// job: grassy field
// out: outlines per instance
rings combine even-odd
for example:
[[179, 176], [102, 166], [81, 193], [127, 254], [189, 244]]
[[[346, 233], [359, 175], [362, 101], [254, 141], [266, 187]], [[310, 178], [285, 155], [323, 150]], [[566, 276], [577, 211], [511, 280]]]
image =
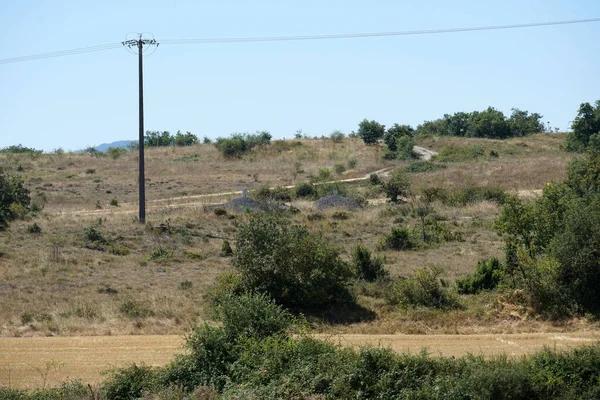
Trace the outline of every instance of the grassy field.
[[[170, 362], [175, 354], [184, 352], [182, 337], [177, 335], [139, 336], [28, 338], [3, 338], [0, 342], [0, 388], [6, 387], [27, 389], [56, 386], [68, 380], [77, 380], [94, 385], [102, 381], [104, 372], [115, 368], [124, 367], [134, 363], [152, 366], [163, 366]], [[504, 355], [516, 359], [540, 350], [545, 346], [557, 350], [570, 350], [577, 347], [589, 345], [597, 341], [597, 331], [584, 333], [562, 333], [459, 335], [438, 335], [434, 337], [419, 335], [334, 335], [326, 334], [315, 335], [318, 339], [343, 346], [356, 347], [385, 347], [404, 354], [418, 354], [425, 348], [433, 357], [460, 357], [466, 354], [481, 355], [488, 357]]]
[[[45, 209], [33, 219], [13, 222], [8, 231], [0, 233], [0, 336], [146, 335], [181, 334], [192, 324], [205, 319], [206, 293], [221, 273], [231, 268], [229, 258], [220, 256], [223, 239], [233, 239], [238, 224], [249, 217], [244, 213], [221, 217], [203, 207], [238, 195], [197, 197], [203, 195], [256, 189], [263, 186], [284, 186], [304, 182], [324, 168], [331, 170], [331, 179], [361, 178], [376, 170], [405, 167], [410, 163], [383, 159], [384, 149], [378, 146], [366, 146], [358, 139], [346, 139], [342, 142], [306, 139], [272, 143], [240, 159], [226, 160], [210, 145], [198, 145], [186, 148], [159, 148], [146, 151], [148, 215], [145, 227], [136, 221], [137, 182], [137, 155], [132, 152], [115, 159], [84, 154], [0, 155], [0, 167], [23, 178], [37, 200], [45, 199]], [[361, 210], [348, 212], [341, 218], [331, 210], [317, 217], [313, 201], [292, 201], [302, 211], [291, 219], [306, 226], [340, 246], [347, 260], [358, 242], [385, 258], [385, 266], [393, 276], [405, 276], [426, 265], [441, 266], [448, 281], [472, 272], [479, 259], [503, 255], [503, 242], [491, 227], [500, 207], [493, 202], [480, 202], [457, 208], [434, 202], [435, 217], [453, 231], [462, 234], [463, 240], [420, 251], [374, 250], [383, 237], [400, 223], [410, 226], [418, 224], [405, 205], [388, 205], [378, 189], [364, 179], [343, 187], [350, 195], [372, 202]], [[421, 139], [416, 144], [442, 153], [449, 148], [481, 148], [484, 155], [462, 161], [442, 162], [447, 168], [409, 175], [415, 195], [430, 187], [457, 189], [473, 186], [497, 186], [516, 193], [537, 193], [547, 182], [562, 179], [571, 156], [561, 150], [563, 135], [542, 134], [503, 141], [446, 137]], [[378, 318], [349, 325], [314, 324], [318, 331], [353, 333], [504, 333], [564, 331], [595, 328], [593, 321], [577, 320], [555, 323], [527, 318], [526, 313], [486, 294], [463, 299], [467, 307], [451, 312], [391, 309], [364, 290], [357, 289], [358, 303], [373, 312]], [[335, 164], [343, 165], [346, 172], [335, 174]]]

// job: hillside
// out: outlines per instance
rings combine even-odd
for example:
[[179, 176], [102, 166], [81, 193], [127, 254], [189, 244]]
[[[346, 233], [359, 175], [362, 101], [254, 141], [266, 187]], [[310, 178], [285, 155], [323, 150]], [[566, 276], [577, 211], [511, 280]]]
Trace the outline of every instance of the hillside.
[[[256, 149], [240, 159], [226, 159], [211, 145], [149, 149], [146, 153], [148, 214], [145, 227], [137, 222], [137, 155], [130, 152], [115, 159], [70, 153], [59, 155], [0, 155], [0, 167], [23, 178], [37, 202], [45, 201], [44, 211], [28, 220], [13, 222], [9, 230], [0, 234], [0, 322], [0, 336], [151, 334], [183, 333], [191, 323], [210, 318], [205, 311], [206, 295], [220, 274], [231, 269], [229, 257], [221, 257], [223, 239], [232, 240], [239, 224], [248, 219], [247, 212], [218, 215], [208, 206], [240, 195], [204, 195], [250, 190], [251, 197], [261, 187], [289, 186], [308, 181], [310, 176], [326, 175], [326, 180], [362, 178], [375, 171], [408, 167], [411, 163], [383, 159], [381, 146], [366, 146], [356, 138], [341, 141], [303, 139], [295, 141], [278, 141]], [[362, 179], [337, 186], [337, 190], [363, 201], [365, 208], [354, 211], [317, 211], [312, 200], [294, 199], [290, 202], [301, 211], [288, 217], [293, 223], [306, 225], [342, 249], [342, 258], [349, 259], [357, 242], [383, 257], [392, 277], [409, 276], [417, 269], [431, 264], [442, 269], [444, 279], [450, 282], [473, 271], [478, 260], [503, 255], [503, 242], [492, 227], [500, 207], [493, 201], [476, 201], [456, 206], [433, 202], [434, 218], [462, 239], [415, 251], [377, 250], [378, 245], [394, 226], [419, 227], [418, 218], [411, 214], [410, 205], [388, 205], [380, 187]], [[535, 196], [548, 181], [562, 180], [570, 155], [561, 150], [563, 136], [543, 134], [503, 141], [444, 137], [421, 139], [416, 144], [443, 154], [445, 160], [433, 162], [446, 167], [432, 170], [416, 162], [411, 168], [412, 191], [417, 195], [429, 188], [456, 190], [477, 187], [498, 188], [525, 196]], [[576, 329], [587, 321], [569, 321], [558, 324], [527, 318], [525, 311], [495, 299], [495, 293], [461, 297], [463, 307], [448, 311], [405, 309], [388, 305], [375, 286], [356, 284], [353, 290], [363, 312], [311, 320], [316, 328], [325, 332], [381, 333], [430, 333], [527, 332]]]

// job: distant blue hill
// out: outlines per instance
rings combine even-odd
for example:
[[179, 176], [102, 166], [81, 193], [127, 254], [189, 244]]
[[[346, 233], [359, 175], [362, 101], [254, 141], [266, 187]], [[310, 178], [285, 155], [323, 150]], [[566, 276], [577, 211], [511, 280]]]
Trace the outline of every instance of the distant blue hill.
[[120, 140], [122, 141], [117, 141], [109, 143], [104, 143], [97, 146], [95, 146], [95, 149], [101, 152], [105, 152], [107, 151], [109, 147], [122, 148], [128, 149], [129, 144], [138, 141], [132, 140]]

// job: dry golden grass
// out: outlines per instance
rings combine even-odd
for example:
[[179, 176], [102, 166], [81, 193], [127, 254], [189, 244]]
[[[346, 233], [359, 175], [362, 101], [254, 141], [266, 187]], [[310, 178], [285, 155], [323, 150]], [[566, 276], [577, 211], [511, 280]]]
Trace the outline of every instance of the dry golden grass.
[[[137, 163], [135, 154], [128, 154], [116, 159], [92, 157], [86, 154], [45, 155], [33, 158], [27, 155], [0, 155], [0, 166], [23, 177], [33, 192], [43, 192], [47, 199], [45, 211], [32, 220], [14, 222], [9, 230], [0, 234], [0, 336], [175, 334], [183, 332], [189, 325], [205, 318], [206, 293], [218, 275], [230, 267], [229, 260], [220, 256], [222, 238], [233, 238], [238, 223], [248, 217], [242, 213], [231, 219], [204, 211], [202, 206], [236, 196], [192, 197], [205, 194], [239, 191], [245, 188], [287, 185], [306, 180], [320, 169], [355, 159], [357, 166], [339, 178], [361, 177], [375, 170], [408, 163], [382, 160], [382, 147], [365, 145], [358, 140], [346, 139], [338, 145], [329, 140], [307, 140], [274, 143], [241, 159], [225, 160], [211, 145], [199, 145], [188, 148], [149, 149], [146, 154], [148, 211], [146, 227], [135, 221], [137, 209]], [[445, 170], [410, 175], [415, 189], [432, 186], [459, 187], [469, 184], [502, 186], [506, 189], [532, 190], [542, 188], [546, 180], [561, 179], [570, 156], [560, 150], [561, 137], [554, 135], [538, 135], [504, 141], [446, 138], [420, 140], [419, 144], [436, 150], [450, 144], [493, 146], [500, 152], [500, 158], [468, 163], [450, 163]], [[502, 255], [502, 241], [490, 227], [500, 208], [490, 202], [458, 208], [435, 205], [435, 211], [453, 231], [460, 231], [466, 239], [419, 252], [374, 251], [384, 257], [392, 276], [409, 275], [417, 268], [427, 265], [443, 266], [448, 280], [472, 272], [478, 259]], [[403, 209], [381, 203], [350, 214], [347, 220], [333, 219], [333, 211], [325, 212], [324, 220], [312, 220], [307, 217], [315, 212], [312, 201], [294, 202], [303, 212], [292, 217], [293, 222], [306, 224], [338, 245], [347, 260], [357, 242], [373, 249], [394, 226], [412, 226], [418, 223], [416, 218], [401, 214]], [[382, 319], [352, 328], [367, 332], [411, 332], [415, 329], [408, 316], [383, 313]], [[83, 229], [95, 225], [115, 246], [129, 249], [129, 254], [121, 255], [86, 248]], [[445, 332], [452, 320], [464, 318], [465, 314], [440, 313], [430, 316], [429, 329]], [[504, 315], [491, 315], [489, 324], [472, 312], [464, 330], [503, 325]], [[348, 187], [349, 191], [368, 197], [382, 197], [379, 192], [365, 182]], [[157, 260], [149, 260], [152, 251], [161, 248], [171, 255]], [[42, 233], [29, 233], [28, 228], [34, 222], [41, 227]], [[524, 321], [517, 329], [524, 330], [536, 324]], [[169, 233], [161, 233], [153, 228], [163, 224]], [[122, 308], [128, 305], [135, 310], [128, 316]], [[363, 298], [365, 304], [379, 310], [378, 305]], [[116, 208], [108, 205], [113, 197], [120, 203]], [[103, 208], [95, 215], [97, 201]], [[20, 164], [25, 172], [15, 172]]]
[[[3, 338], [0, 342], [0, 387], [22, 388], [29, 389], [59, 385], [68, 380], [79, 380], [92, 385], [100, 383], [103, 379], [102, 372], [114, 368], [125, 366], [131, 363], [144, 363], [151, 366], [161, 366], [167, 364], [175, 353], [181, 353], [182, 337], [173, 335], [160, 336], [121, 336], [53, 338]], [[519, 357], [540, 350], [545, 346], [560, 350], [568, 350], [598, 342], [598, 332], [594, 331], [574, 333], [496, 334], [470, 335], [397, 335], [325, 334], [315, 335], [319, 339], [343, 346], [356, 347], [363, 346], [378, 346], [387, 347], [402, 353], [416, 354], [425, 349], [433, 356], [459, 357], [469, 353], [476, 355]]]

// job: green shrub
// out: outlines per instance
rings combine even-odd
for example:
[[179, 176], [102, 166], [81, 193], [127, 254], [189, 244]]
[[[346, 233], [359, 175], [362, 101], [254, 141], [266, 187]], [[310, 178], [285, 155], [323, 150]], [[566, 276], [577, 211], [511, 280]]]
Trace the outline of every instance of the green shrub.
[[0, 231], [6, 229], [11, 221], [21, 216], [30, 204], [31, 200], [29, 190], [25, 187], [23, 182], [20, 178], [5, 174], [0, 168]]
[[268, 294], [280, 304], [293, 308], [308, 309], [334, 303], [346, 302], [350, 300], [346, 286], [351, 275], [350, 267], [340, 259], [339, 250], [335, 248], [321, 236], [312, 234], [303, 226], [294, 226], [276, 216], [266, 215], [253, 215], [248, 222], [239, 226], [236, 235], [236, 250], [232, 263], [241, 274], [243, 287], [248, 291], [255, 291]]
[[335, 143], [341, 143], [345, 137], [344, 133], [338, 130], [334, 130], [330, 135], [330, 139]]
[[378, 174], [373, 173], [369, 175], [369, 183], [372, 185], [379, 185], [381, 184], [381, 180]]
[[485, 151], [481, 147], [473, 146], [467, 147], [449, 146], [445, 146], [440, 149], [439, 154], [432, 156], [432, 161], [447, 162], [463, 162], [475, 160], [485, 155]]
[[154, 311], [147, 307], [143, 304], [135, 300], [131, 299], [123, 302], [119, 307], [119, 312], [125, 316], [132, 319], [142, 318], [146, 318], [155, 315]]
[[271, 140], [271, 136], [268, 132], [264, 131], [253, 134], [234, 134], [227, 138], [218, 138], [214, 143], [215, 147], [227, 158], [240, 157], [250, 151], [255, 147], [269, 144]]
[[407, 173], [417, 173], [432, 172], [437, 170], [446, 168], [446, 165], [442, 164], [437, 164], [433, 162], [429, 161], [417, 161], [408, 165], [404, 170]]
[[458, 307], [459, 303], [452, 294], [444, 281], [438, 278], [442, 272], [441, 268], [434, 266], [428, 266], [428, 267], [417, 269], [412, 278], [400, 278], [395, 281], [390, 288], [387, 298], [388, 303], [392, 305], [399, 305], [407, 307], [429, 307], [441, 309], [454, 308]]
[[360, 245], [356, 245], [353, 251], [352, 258], [352, 262], [355, 272], [355, 276], [360, 279], [370, 282], [377, 280], [385, 279], [390, 274], [385, 270], [383, 260], [381, 257], [371, 257], [370, 251], [366, 248]]
[[314, 197], [316, 193], [316, 191], [315, 187], [311, 183], [303, 182], [296, 185], [294, 190], [295, 190], [296, 197], [299, 198]]
[[116, 206], [114, 207], [118, 206], [118, 200], [115, 198], [114, 198], [110, 200], [110, 205], [112, 206]]
[[348, 160], [348, 169], [351, 170], [355, 168], [356, 168], [358, 162], [356, 158], [353, 157]]
[[220, 255], [223, 257], [229, 257], [233, 255], [233, 250], [228, 240], [223, 240], [222, 244], [221, 251]]
[[504, 204], [509, 196], [501, 187], [490, 187], [470, 185], [464, 188], [454, 189], [447, 189], [436, 187], [427, 188], [423, 190], [424, 199], [429, 202], [439, 201], [445, 205], [450, 206], [464, 206], [468, 204], [484, 201], [490, 201], [502, 205]]
[[391, 232], [384, 239], [378, 246], [381, 249], [405, 250], [409, 250], [413, 249], [416, 245], [414, 240], [409, 230], [405, 228], [393, 228]]
[[149, 253], [148, 260], [152, 261], [156, 261], [163, 260], [170, 258], [174, 255], [172, 250], [165, 247], [160, 246], [155, 248]]
[[40, 226], [36, 223], [32, 223], [34, 224], [28, 225], [27, 230], [28, 233], [38, 234], [42, 232], [42, 230]]
[[108, 247], [108, 252], [111, 254], [115, 255], [124, 256], [130, 254], [130, 250], [127, 246], [123, 245], [113, 244]]
[[101, 386], [101, 392], [106, 399], [123, 400], [132, 400], [141, 398], [145, 392], [150, 392], [157, 387], [159, 374], [157, 369], [149, 366], [132, 364], [131, 366], [113, 371], [105, 382]]
[[503, 278], [505, 273], [504, 268], [498, 259], [495, 257], [489, 260], [481, 260], [477, 262], [476, 270], [474, 274], [463, 277], [456, 280], [457, 288], [458, 292], [462, 294], [474, 294], [484, 290], [492, 290], [496, 288]]
[[289, 189], [281, 187], [270, 189], [267, 185], [251, 192], [253, 198], [259, 201], [279, 201], [286, 202], [292, 200], [292, 196]]
[[85, 247], [94, 250], [105, 250], [105, 246], [109, 243], [108, 239], [105, 237], [102, 231], [99, 226], [95, 225], [91, 225], [83, 229], [85, 230], [83, 235], [86, 242]]
[[387, 196], [392, 203], [396, 203], [400, 201], [402, 197], [407, 197], [409, 193], [410, 189], [410, 182], [403, 170], [397, 168], [392, 174], [388, 182], [383, 183], [383, 188]]
[[346, 168], [344, 164], [338, 163], [334, 165], [334, 170], [337, 175], [342, 175], [346, 170]]
[[188, 290], [192, 288], [193, 287], [193, 283], [190, 281], [186, 281], [188, 280], [179, 282], [178, 287], [179, 289], [184, 290]]
[[243, 338], [264, 338], [270, 336], [284, 334], [286, 330], [293, 324], [295, 320], [291, 314], [283, 309], [265, 294], [249, 294], [233, 295], [229, 294], [220, 298], [214, 310], [214, 315], [218, 321], [222, 321], [226, 336], [233, 341], [239, 340]]
[[107, 150], [108, 155], [113, 159], [115, 159], [115, 160], [119, 158], [123, 155], [127, 153], [127, 151], [125, 148], [119, 147], [109, 147]]

